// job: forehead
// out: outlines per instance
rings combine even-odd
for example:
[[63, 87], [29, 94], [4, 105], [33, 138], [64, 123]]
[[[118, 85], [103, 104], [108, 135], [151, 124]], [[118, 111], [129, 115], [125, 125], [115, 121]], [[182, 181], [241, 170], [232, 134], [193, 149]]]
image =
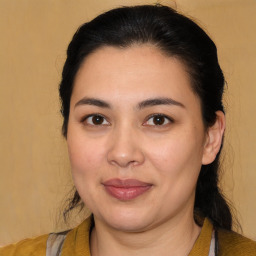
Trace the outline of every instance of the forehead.
[[72, 97], [88, 96], [111, 97], [112, 100], [115, 97], [130, 97], [135, 98], [152, 97], [163, 97], [167, 94], [171, 97], [176, 97], [177, 100], [181, 100], [185, 95], [189, 96], [196, 97], [191, 88], [191, 81], [189, 76], [183, 63], [176, 58], [168, 56], [152, 45], [136, 45], [126, 48], [108, 47], [103, 47], [97, 50], [86, 57], [77, 74], [74, 83], [74, 88]]
[[[98, 49], [90, 54], [86, 57], [77, 73], [76, 77], [87, 70], [88, 73], [96, 68], [101, 71], [100, 73], [112, 71], [110, 72], [112, 73], [116, 71], [118, 74], [120, 70], [131, 72], [143, 72], [147, 73], [150, 71], [156, 73], [161, 69], [161, 72], [170, 72], [169, 67], [170, 63], [176, 64], [176, 66], [184, 71], [187, 70], [185, 66], [178, 58], [169, 56], [164, 52], [155, 46], [151, 44], [135, 44], [128, 47], [123, 48], [110, 46], [105, 46]], [[188, 74], [186, 74], [186, 75], [188, 79]]]

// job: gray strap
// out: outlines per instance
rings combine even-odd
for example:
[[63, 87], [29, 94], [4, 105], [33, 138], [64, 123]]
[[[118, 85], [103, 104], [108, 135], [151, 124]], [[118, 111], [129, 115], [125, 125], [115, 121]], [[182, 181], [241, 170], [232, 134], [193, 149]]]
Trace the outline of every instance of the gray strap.
[[212, 235], [210, 247], [208, 256], [216, 256], [215, 251], [216, 253], [216, 247], [215, 249], [216, 244], [215, 240], [216, 240], [215, 236], [215, 232], [213, 229]]
[[61, 254], [62, 247], [65, 239], [68, 232], [69, 231], [64, 231], [66, 232], [58, 233], [51, 233], [49, 236], [47, 241], [46, 256], [60, 256]]

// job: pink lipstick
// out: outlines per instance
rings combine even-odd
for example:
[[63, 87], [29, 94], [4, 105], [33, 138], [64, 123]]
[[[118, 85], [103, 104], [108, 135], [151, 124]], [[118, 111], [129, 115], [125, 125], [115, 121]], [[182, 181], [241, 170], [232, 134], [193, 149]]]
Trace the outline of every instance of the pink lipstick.
[[152, 184], [147, 183], [139, 181], [140, 180], [130, 179], [123, 180], [117, 179], [112, 179], [110, 180], [105, 181], [107, 182], [103, 182], [103, 184], [108, 194], [109, 194], [115, 198], [124, 201], [126, 201], [134, 199], [141, 195], [147, 191], [152, 187]]

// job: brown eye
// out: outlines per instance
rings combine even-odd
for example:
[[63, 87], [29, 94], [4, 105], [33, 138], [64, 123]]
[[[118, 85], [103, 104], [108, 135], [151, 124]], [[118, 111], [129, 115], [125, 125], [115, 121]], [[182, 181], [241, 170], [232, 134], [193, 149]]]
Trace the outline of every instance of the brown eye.
[[172, 122], [172, 119], [164, 115], [158, 114], [151, 116], [147, 121], [145, 124], [145, 125], [150, 126], [161, 126], [166, 125]]
[[156, 116], [154, 117], [153, 118], [153, 123], [156, 125], [162, 125], [166, 122], [165, 121], [166, 118], [162, 116]]
[[87, 122], [85, 123], [89, 123], [88, 124], [97, 126], [102, 125], [109, 125], [109, 123], [103, 116], [99, 115], [92, 115], [88, 117], [87, 117], [85, 121]]
[[92, 119], [92, 123], [96, 125], [100, 125], [104, 122], [104, 118], [100, 116], [93, 116]]

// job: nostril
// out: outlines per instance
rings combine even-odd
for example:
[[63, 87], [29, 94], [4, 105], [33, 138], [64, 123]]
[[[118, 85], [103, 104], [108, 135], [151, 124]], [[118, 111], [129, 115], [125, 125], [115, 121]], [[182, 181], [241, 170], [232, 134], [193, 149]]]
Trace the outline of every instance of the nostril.
[[134, 150], [132, 150], [124, 152], [124, 151], [122, 152], [117, 150], [113, 150], [109, 151], [107, 158], [109, 163], [113, 165], [117, 165], [121, 167], [136, 166], [142, 164], [144, 161], [144, 156], [142, 151], [138, 149]]

